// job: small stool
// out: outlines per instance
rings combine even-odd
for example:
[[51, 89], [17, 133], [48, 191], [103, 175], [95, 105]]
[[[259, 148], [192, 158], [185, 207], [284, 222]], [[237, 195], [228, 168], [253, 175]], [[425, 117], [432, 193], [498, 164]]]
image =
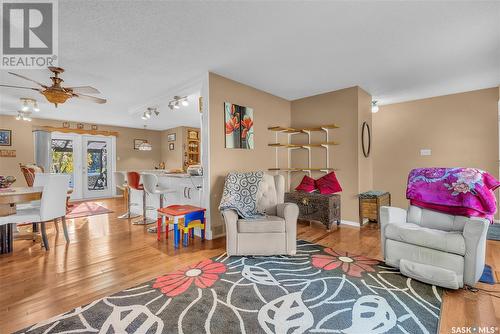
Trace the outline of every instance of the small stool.
[[189, 241], [189, 237], [194, 238], [194, 228], [200, 228], [201, 239], [204, 240], [205, 236], [205, 211], [198, 211], [185, 215], [183, 225], [180, 229], [182, 231], [183, 243], [184, 246], [188, 246]]
[[[158, 209], [158, 215], [166, 217], [166, 238], [168, 238], [168, 228], [169, 224], [174, 224], [174, 247], [177, 248], [179, 247], [180, 235], [180, 228], [188, 227], [188, 233], [191, 226], [195, 228], [194, 220], [199, 220], [205, 225], [204, 213], [207, 209], [203, 208], [190, 205], [170, 205], [170, 206], [163, 208]], [[157, 220], [158, 228], [157, 235], [159, 241], [161, 238], [161, 227], [161, 216]], [[191, 217], [201, 217], [194, 214], [202, 212], [202, 219], [191, 219], [185, 224], [186, 216], [189, 219], [189, 215], [193, 214]], [[190, 220], [193, 224], [189, 224]], [[203, 233], [203, 239], [204, 237], [204, 231]]]

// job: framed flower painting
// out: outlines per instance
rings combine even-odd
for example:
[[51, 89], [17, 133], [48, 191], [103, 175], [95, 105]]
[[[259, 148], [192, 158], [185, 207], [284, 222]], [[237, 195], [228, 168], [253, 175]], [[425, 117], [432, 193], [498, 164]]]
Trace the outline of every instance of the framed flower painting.
[[231, 103], [225, 102], [224, 105], [225, 138], [225, 148], [254, 149], [254, 116], [252, 108], [236, 105]]

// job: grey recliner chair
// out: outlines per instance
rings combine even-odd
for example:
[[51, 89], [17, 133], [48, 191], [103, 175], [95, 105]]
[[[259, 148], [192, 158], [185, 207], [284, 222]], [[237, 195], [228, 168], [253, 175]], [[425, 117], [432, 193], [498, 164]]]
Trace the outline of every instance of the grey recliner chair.
[[485, 260], [486, 238], [489, 223], [488, 219], [455, 216], [424, 209], [414, 206], [410, 206], [408, 211], [393, 207], [381, 207], [381, 239], [383, 256], [387, 264], [399, 268], [403, 275], [431, 284], [453, 289], [457, 289], [467, 285], [473, 287], [481, 276], [484, 269]]
[[228, 256], [237, 255], [294, 255], [296, 252], [296, 240], [297, 220], [299, 212], [298, 206], [293, 203], [284, 203], [285, 182], [283, 175], [276, 175], [264, 174], [257, 193], [257, 208], [259, 212], [265, 212], [265, 217], [254, 219], [240, 219], [235, 210], [223, 210], [222, 214], [225, 221], [226, 233], [227, 252]]

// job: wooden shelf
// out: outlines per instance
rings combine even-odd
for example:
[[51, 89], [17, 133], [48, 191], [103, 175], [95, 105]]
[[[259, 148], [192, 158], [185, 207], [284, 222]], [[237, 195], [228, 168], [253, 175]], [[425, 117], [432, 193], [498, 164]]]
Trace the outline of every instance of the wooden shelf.
[[341, 143], [333, 141], [332, 141], [330, 142], [317, 143], [309, 144], [290, 144], [272, 143], [268, 144], [268, 146], [275, 147], [292, 148], [290, 149], [299, 148], [304, 148], [323, 147], [335, 145], [339, 145]]
[[82, 134], [98, 135], [107, 136], [114, 136], [118, 137], [119, 133], [115, 131], [97, 130], [86, 129], [64, 128], [55, 127], [47, 126], [39, 126], [33, 128], [33, 131], [40, 130], [51, 132], [73, 133]]
[[315, 131], [324, 131], [326, 130], [339, 128], [340, 127], [336, 124], [330, 124], [326, 125], [321, 125], [316, 127], [298, 128], [275, 126], [268, 127], [268, 130], [276, 132], [289, 133], [287, 134], [305, 133]]
[[[267, 169], [270, 171], [281, 172], [287, 172], [288, 180], [288, 185], [290, 185], [291, 177], [290, 173], [297, 172], [305, 172], [310, 174], [313, 172], [322, 172], [327, 173], [331, 171], [336, 171], [337, 169], [329, 167], [329, 152], [330, 146], [339, 145], [339, 142], [333, 141], [331, 139], [329, 130], [339, 128], [338, 124], [327, 124], [325, 125], [320, 125], [313, 127], [297, 128], [277, 126], [268, 127], [268, 130], [275, 132], [275, 143], [269, 143], [268, 146], [276, 148], [275, 152], [276, 156], [276, 167]], [[293, 149], [307, 149], [308, 153], [308, 167], [299, 168], [297, 167], [293, 168], [291, 165], [291, 154]], [[326, 168], [312, 168], [312, 148], [325, 148], [324, 152], [326, 153]], [[288, 136], [287, 144], [280, 143], [278, 137], [278, 133], [282, 133], [291, 135], [296, 134], [303, 134], [307, 135], [308, 139], [306, 144], [294, 144], [290, 143], [292, 136]], [[288, 159], [287, 168], [280, 168], [278, 162], [278, 148], [287, 148]], [[326, 136], [323, 142], [311, 143], [311, 134], [316, 131], [320, 132], [322, 131]]]

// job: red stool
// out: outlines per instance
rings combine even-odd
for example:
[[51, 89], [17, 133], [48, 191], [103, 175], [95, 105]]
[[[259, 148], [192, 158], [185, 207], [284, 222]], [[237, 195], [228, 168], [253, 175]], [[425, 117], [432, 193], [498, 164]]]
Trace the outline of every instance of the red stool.
[[[142, 191], [143, 195], [143, 219], [139, 221], [134, 222], [133, 224], [138, 225], [145, 225], [150, 224], [155, 222], [155, 220], [151, 220], [146, 217], [147, 208], [146, 203], [146, 193], [143, 186], [140, 182], [140, 174], [137, 172], [127, 172], [127, 183], [129, 188], [135, 190]], [[150, 208], [153, 209], [155, 208]]]

